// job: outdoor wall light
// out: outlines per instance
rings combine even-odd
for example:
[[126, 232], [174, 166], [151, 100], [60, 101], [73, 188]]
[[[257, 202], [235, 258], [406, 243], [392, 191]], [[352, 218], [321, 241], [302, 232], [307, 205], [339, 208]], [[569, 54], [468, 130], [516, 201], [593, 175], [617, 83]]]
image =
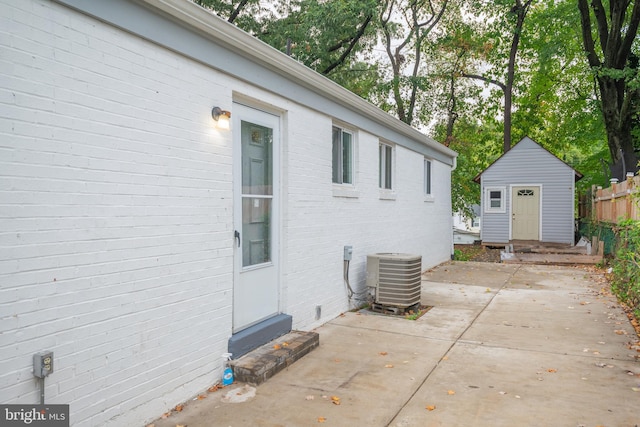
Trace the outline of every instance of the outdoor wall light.
[[216, 127], [220, 129], [228, 130], [230, 127], [230, 120], [231, 114], [229, 111], [223, 110], [219, 107], [214, 107], [212, 110], [212, 115], [213, 119], [217, 122]]

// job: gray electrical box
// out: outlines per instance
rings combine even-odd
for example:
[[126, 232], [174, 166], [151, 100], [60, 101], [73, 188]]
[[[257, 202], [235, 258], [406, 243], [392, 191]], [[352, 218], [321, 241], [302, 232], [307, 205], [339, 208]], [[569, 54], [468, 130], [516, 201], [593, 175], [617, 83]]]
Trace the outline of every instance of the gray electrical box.
[[344, 246], [344, 261], [350, 261], [352, 258], [352, 250], [353, 252], [352, 246]]
[[53, 352], [42, 352], [33, 355], [33, 370], [34, 376], [40, 378], [44, 378], [53, 372]]

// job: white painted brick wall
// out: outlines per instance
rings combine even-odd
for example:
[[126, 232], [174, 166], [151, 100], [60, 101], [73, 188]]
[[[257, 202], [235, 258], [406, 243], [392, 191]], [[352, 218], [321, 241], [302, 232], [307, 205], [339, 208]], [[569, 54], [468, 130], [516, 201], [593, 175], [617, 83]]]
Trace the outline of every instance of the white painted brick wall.
[[220, 373], [220, 354], [225, 351], [231, 328], [232, 264], [232, 172], [230, 133], [211, 134], [210, 110], [214, 104], [231, 105], [231, 83], [203, 66], [49, 2], [3, 0], [0, 5], [0, 400], [4, 403], [38, 403], [38, 388], [31, 372], [31, 356], [41, 350], [54, 350], [55, 371], [47, 380], [47, 403], [71, 403], [72, 425], [126, 425], [160, 415], [170, 407], [216, 382]]
[[[295, 328], [309, 330], [349, 309], [343, 277], [343, 245], [354, 246], [349, 278], [354, 289], [364, 289], [366, 254], [389, 251], [422, 254], [424, 269], [449, 259], [451, 248], [450, 167], [433, 162], [434, 200], [426, 203], [422, 194], [423, 156], [398, 146], [395, 150], [394, 200], [382, 200], [378, 186], [378, 138], [354, 128], [357, 155], [356, 198], [336, 197], [331, 179], [331, 118], [229, 77], [116, 29], [45, 0], [0, 0], [0, 401], [4, 403], [37, 403], [39, 392], [31, 372], [31, 355], [42, 350], [55, 351], [55, 371], [47, 380], [47, 403], [70, 403], [72, 426], [139, 425], [198, 393], [220, 378], [220, 354], [226, 351], [231, 325], [234, 253], [231, 132], [211, 132], [211, 106], [232, 106], [233, 91], [285, 110], [282, 147], [281, 310], [293, 316]], [[322, 305], [322, 319], [315, 319], [315, 305]]]
[[[426, 203], [423, 194], [423, 156], [399, 146], [395, 147], [395, 171], [394, 180], [395, 200], [382, 200], [378, 186], [378, 138], [355, 128], [357, 162], [355, 187], [358, 193], [358, 198], [334, 197], [331, 170], [331, 118], [319, 117], [312, 112], [299, 109], [291, 113], [290, 123], [295, 143], [288, 148], [286, 162], [290, 168], [288, 179], [288, 212], [284, 219], [286, 234], [286, 258], [290, 267], [285, 269], [285, 282], [288, 312], [294, 316], [294, 326], [303, 329], [319, 325], [348, 309], [346, 286], [343, 279], [343, 247], [350, 244], [354, 250], [349, 272], [351, 286], [358, 291], [365, 287], [366, 254], [381, 252], [402, 252], [422, 255], [424, 270], [449, 259], [451, 251], [450, 167], [433, 161], [434, 200]], [[316, 321], [316, 305], [322, 305], [322, 319]], [[327, 143], [318, 145], [319, 137]]]

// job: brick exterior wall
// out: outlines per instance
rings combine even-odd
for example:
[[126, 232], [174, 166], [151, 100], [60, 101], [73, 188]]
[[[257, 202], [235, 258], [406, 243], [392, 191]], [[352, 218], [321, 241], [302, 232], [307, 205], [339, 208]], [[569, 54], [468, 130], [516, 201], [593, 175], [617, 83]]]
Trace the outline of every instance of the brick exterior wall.
[[[220, 380], [220, 358], [231, 334], [234, 251], [231, 132], [212, 130], [211, 106], [232, 106], [233, 90], [282, 108], [283, 114], [281, 253], [281, 309], [294, 317], [294, 329], [311, 330], [349, 308], [343, 277], [343, 245], [355, 247], [349, 275], [354, 288], [363, 288], [366, 253], [396, 251], [422, 254], [424, 269], [448, 259], [451, 249], [450, 167], [434, 162], [434, 201], [425, 202], [422, 193], [422, 156], [397, 145], [395, 152], [396, 200], [381, 200], [378, 185], [378, 139], [364, 130], [353, 129], [357, 143], [357, 198], [336, 196], [331, 181], [331, 118], [222, 74], [208, 67], [64, 7], [44, 0], [0, 1], [0, 403], [38, 403], [40, 393], [31, 371], [34, 352], [54, 350], [54, 373], [46, 379], [46, 403], [70, 403], [72, 426], [141, 425]], [[322, 319], [315, 319], [315, 305], [322, 305]]]

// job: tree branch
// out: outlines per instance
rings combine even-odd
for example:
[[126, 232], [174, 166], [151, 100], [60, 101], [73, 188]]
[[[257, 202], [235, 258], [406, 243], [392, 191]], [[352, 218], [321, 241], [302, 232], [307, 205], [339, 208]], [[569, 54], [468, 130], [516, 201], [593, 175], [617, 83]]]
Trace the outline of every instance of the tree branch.
[[350, 54], [361, 38], [364, 34], [368, 25], [371, 21], [373, 15], [367, 15], [365, 21], [363, 22], [355, 36], [351, 40], [351, 41], [348, 47], [342, 54], [337, 61], [335, 61], [323, 70], [322, 74], [326, 75], [338, 66], [343, 63]]
[[244, 7], [247, 4], [248, 0], [241, 0], [237, 6], [233, 11], [228, 19], [228, 22], [233, 23], [235, 20], [239, 15], [241, 11]]
[[589, 8], [587, 0], [578, 0], [578, 7], [580, 12], [583, 43], [584, 50], [586, 51], [589, 64], [592, 67], [597, 67], [601, 66], [601, 62], [595, 50], [595, 45], [591, 31], [591, 21]]
[[483, 76], [474, 74], [464, 73], [462, 75], [463, 77], [483, 81], [483, 82], [493, 84], [499, 87], [503, 92], [503, 94], [506, 90], [506, 85], [496, 80]]

